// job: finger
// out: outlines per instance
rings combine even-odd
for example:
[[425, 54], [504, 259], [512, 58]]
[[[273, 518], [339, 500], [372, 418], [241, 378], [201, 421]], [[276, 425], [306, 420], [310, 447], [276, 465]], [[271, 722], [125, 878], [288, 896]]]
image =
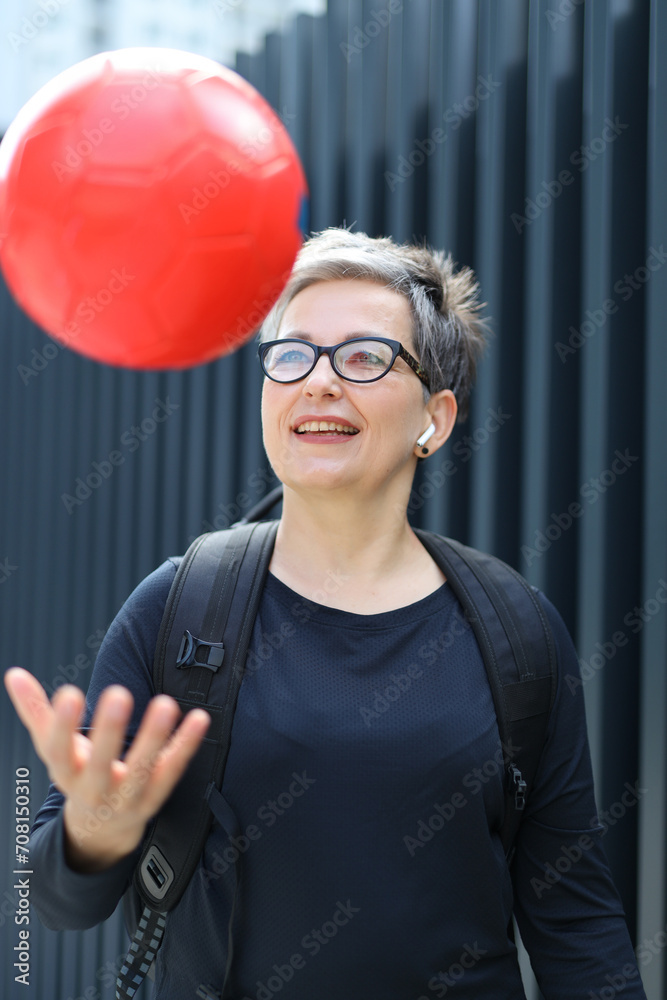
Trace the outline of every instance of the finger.
[[80, 723], [85, 705], [84, 693], [75, 685], [65, 685], [56, 691], [52, 703], [53, 719], [49, 734], [46, 740], [47, 765], [54, 782], [65, 792], [63, 784], [80, 772], [85, 763], [85, 757], [76, 751], [77, 744], [75, 737], [79, 735], [76, 731]]
[[155, 815], [158, 811], [184, 773], [190, 761], [198, 749], [210, 725], [211, 719], [208, 713], [200, 709], [194, 709], [187, 713], [181, 724], [159, 754], [154, 766], [153, 772], [144, 794], [143, 805], [149, 816]]
[[28, 671], [18, 667], [11, 667], [4, 675], [5, 686], [16, 711], [21, 721], [28, 730], [36, 750], [41, 759], [45, 759], [46, 742], [50, 734], [52, 724], [55, 716], [47, 695], [40, 683]]
[[107, 790], [112, 779], [112, 765], [120, 756], [123, 748], [125, 734], [133, 706], [132, 694], [125, 688], [119, 685], [111, 685], [102, 692], [98, 701], [93, 718], [90, 739], [90, 754], [86, 774], [88, 787], [100, 793]]
[[127, 767], [127, 780], [138, 795], [150, 777], [158, 755], [171, 735], [180, 713], [179, 707], [176, 701], [167, 695], [159, 695], [151, 700], [142, 719], [139, 729], [125, 759]]

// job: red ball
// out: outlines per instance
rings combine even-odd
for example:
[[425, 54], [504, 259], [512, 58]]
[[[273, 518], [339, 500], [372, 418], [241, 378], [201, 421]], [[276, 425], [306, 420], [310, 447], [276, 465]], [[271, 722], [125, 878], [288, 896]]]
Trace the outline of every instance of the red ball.
[[177, 50], [134, 48], [99, 54], [66, 70], [35, 94], [10, 125], [0, 147], [0, 262], [9, 288], [25, 311], [54, 338], [89, 357], [113, 365], [146, 369], [181, 368], [210, 361], [241, 346], [259, 326], [283, 288], [299, 248], [307, 188], [299, 158], [281, 121], [260, 94], [239, 75], [206, 58]]

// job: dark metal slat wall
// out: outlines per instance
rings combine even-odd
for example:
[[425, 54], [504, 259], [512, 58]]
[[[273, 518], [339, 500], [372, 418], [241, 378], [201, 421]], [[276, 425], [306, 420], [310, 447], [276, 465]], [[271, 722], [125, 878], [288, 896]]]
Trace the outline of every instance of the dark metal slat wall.
[[[368, 0], [330, 0], [326, 17], [298, 16], [284, 34], [269, 35], [262, 53], [238, 57], [237, 67], [280, 112], [301, 154], [311, 186], [310, 229], [346, 224], [376, 235], [425, 239], [476, 269], [495, 329], [466, 424], [457, 427], [450, 444], [417, 471], [410, 520], [495, 553], [544, 590], [563, 615], [584, 662], [585, 691], [599, 808], [610, 813], [605, 844], [637, 946], [649, 998], [665, 996], [666, 707], [667, 616], [657, 594], [667, 578], [667, 344], [663, 325], [667, 295], [661, 256], [667, 229], [667, 69], [667, 12], [659, 0], [627, 0], [609, 5], [549, 0], [414, 0], [377, 4]], [[0, 287], [0, 377], [2, 500], [0, 514], [0, 647], [2, 668], [20, 662], [52, 687], [66, 675], [86, 689], [98, 642], [121, 604], [143, 577], [201, 531], [230, 524], [273, 485], [258, 422], [261, 386], [252, 343], [232, 357], [190, 372], [141, 374], [108, 369], [58, 349], [18, 310]], [[0, 986], [3, 998], [112, 997], [110, 968], [125, 949], [120, 916], [84, 933], [52, 934], [31, 923], [34, 959], [29, 990], [13, 982], [12, 827], [4, 823], [0, 831], [0, 929], [3, 951]], [[47, 780], [6, 697], [0, 699], [1, 788], [9, 811], [16, 767], [31, 769], [33, 811], [43, 799]], [[68, 513], [60, 498], [151, 414], [158, 401], [174, 410], [87, 499]], [[642, 789], [637, 806], [618, 807], [626, 783]]]

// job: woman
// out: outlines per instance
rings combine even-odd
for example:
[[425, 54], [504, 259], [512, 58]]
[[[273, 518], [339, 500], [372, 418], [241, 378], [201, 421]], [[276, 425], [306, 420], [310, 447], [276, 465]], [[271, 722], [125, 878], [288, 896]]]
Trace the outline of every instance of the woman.
[[[446, 579], [408, 525], [406, 512], [417, 460], [440, 449], [463, 416], [486, 332], [471, 271], [457, 273], [444, 255], [340, 230], [327, 230], [304, 245], [283, 295], [264, 324], [260, 353], [264, 374], [262, 417], [266, 453], [284, 488], [283, 512], [248, 656], [261, 666], [246, 673], [239, 696], [223, 790], [248, 841], [227, 997], [269, 1000], [276, 994], [295, 1000], [414, 1000], [452, 995], [480, 1000], [520, 1000], [524, 995], [510, 927], [514, 911], [546, 1000], [590, 1000], [623, 975], [625, 998], [645, 998], [623, 916], [599, 838], [581, 689], [570, 693], [562, 678], [579, 670], [575, 649], [560, 617], [544, 595], [538, 595], [557, 642], [559, 682], [540, 771], [526, 810], [510, 875], [498, 833], [504, 809], [499, 737], [493, 703], [479, 648]], [[207, 713], [194, 709], [171, 735], [179, 711], [168, 697], [152, 698], [151, 666], [157, 633], [176, 563], [170, 559], [139, 585], [116, 618], [99, 653], [85, 709], [77, 687], [61, 688], [50, 705], [39, 684], [24, 671], [9, 671], [7, 687], [55, 784], [36, 821], [31, 857], [36, 871], [50, 872], [32, 895], [43, 921], [54, 928], [91, 926], [111, 914], [132, 874], [147, 822], [165, 800], [206, 731]], [[167, 923], [156, 971], [156, 1000], [216, 995], [224, 979], [229, 898], [224, 877], [225, 835], [214, 825], [199, 869]], [[372, 711], [378, 693], [407, 671], [412, 681], [385, 712]], [[430, 838], [418, 836], [431, 814], [447, 801], [457, 810]], [[288, 636], [264, 661], [256, 655], [265, 634]], [[85, 820], [115, 802], [93, 834]], [[428, 639], [449, 637], [440, 656], [429, 655]], [[89, 738], [75, 731], [82, 718], [93, 729]], [[126, 729], [132, 747], [120, 762]], [[554, 868], [564, 852], [575, 863]], [[549, 865], [560, 877], [546, 881]]]

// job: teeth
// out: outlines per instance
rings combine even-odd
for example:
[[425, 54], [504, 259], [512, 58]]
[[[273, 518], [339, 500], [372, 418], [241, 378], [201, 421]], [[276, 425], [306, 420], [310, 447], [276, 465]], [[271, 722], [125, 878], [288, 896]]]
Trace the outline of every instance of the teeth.
[[335, 431], [350, 434], [354, 434], [359, 433], [357, 429], [352, 427], [331, 422], [319, 421], [308, 421], [301, 424], [297, 429], [297, 433], [325, 431]]

